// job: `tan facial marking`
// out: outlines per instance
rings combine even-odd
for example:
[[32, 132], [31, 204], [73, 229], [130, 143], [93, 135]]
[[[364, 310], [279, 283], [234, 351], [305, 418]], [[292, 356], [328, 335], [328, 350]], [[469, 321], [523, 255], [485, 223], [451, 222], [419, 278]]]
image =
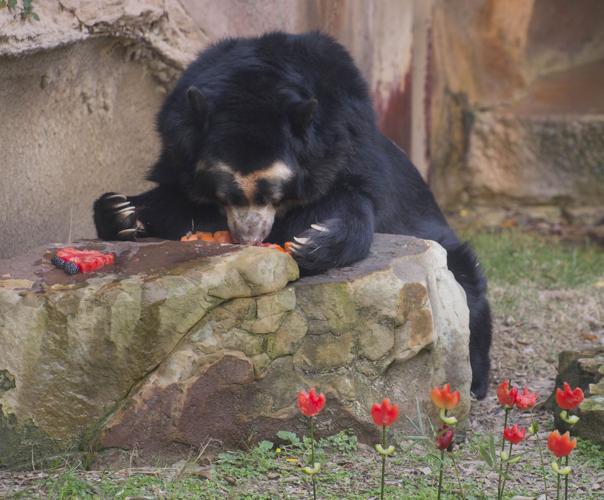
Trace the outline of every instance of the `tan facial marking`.
[[221, 163], [213, 168], [229, 173], [233, 176], [235, 181], [244, 194], [249, 203], [253, 203], [257, 182], [261, 180], [265, 180], [271, 182], [279, 181], [283, 182], [289, 179], [294, 175], [292, 171], [283, 161], [276, 161], [269, 167], [261, 170], [255, 171], [247, 175], [243, 175], [235, 171], [227, 165]]

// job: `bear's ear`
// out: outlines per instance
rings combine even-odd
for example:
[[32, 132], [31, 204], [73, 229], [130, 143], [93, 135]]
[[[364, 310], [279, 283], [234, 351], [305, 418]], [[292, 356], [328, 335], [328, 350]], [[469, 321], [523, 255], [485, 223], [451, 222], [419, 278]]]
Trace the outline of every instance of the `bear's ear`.
[[293, 106], [290, 112], [290, 119], [294, 132], [298, 134], [303, 134], [310, 124], [315, 112], [318, 101], [313, 97]]
[[207, 121], [208, 107], [207, 100], [201, 90], [194, 86], [192, 86], [187, 89], [187, 97], [190, 107], [194, 113], [195, 119], [198, 123], [205, 126]]

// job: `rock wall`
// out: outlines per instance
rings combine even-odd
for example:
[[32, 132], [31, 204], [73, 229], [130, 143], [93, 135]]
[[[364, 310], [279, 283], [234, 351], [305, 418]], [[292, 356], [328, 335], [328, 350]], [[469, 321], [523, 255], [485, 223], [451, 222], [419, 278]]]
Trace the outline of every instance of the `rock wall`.
[[89, 205], [99, 193], [109, 190], [136, 192], [147, 188], [143, 176], [156, 157], [158, 145], [152, 121], [162, 99], [181, 71], [204, 46], [226, 36], [256, 34], [277, 29], [298, 32], [319, 28], [346, 44], [368, 81], [382, 130], [407, 152], [431, 185], [440, 202], [451, 207], [470, 202], [488, 204], [601, 205], [604, 194], [604, 147], [600, 139], [603, 118], [604, 52], [603, 4], [597, 0], [517, 0], [506, 2], [491, 0], [366, 0], [264, 0], [251, 3], [243, 0], [157, 0], [97, 2], [93, 0], [52, 0], [33, 3], [40, 21], [24, 20], [5, 8], [0, 10], [0, 108], [5, 126], [0, 129], [3, 152], [3, 181], [0, 185], [0, 258], [15, 255], [26, 248], [51, 241], [94, 236]]
[[0, 224], [4, 237], [0, 241], [0, 258], [15, 255], [27, 248], [52, 241], [94, 236], [90, 204], [100, 194], [108, 190], [133, 193], [145, 190], [144, 175], [157, 156], [158, 142], [152, 123], [163, 97], [183, 68], [208, 44], [228, 36], [259, 34], [270, 30], [303, 31], [319, 28], [341, 40], [350, 50], [369, 81], [384, 130], [405, 149], [411, 147], [411, 79], [414, 3], [395, 0], [299, 0], [225, 1], [158, 0], [98, 2], [93, 0], [53, 0], [32, 3], [40, 21], [22, 20], [17, 13], [0, 8], [0, 109], [5, 127], [0, 128], [0, 141], [3, 146], [3, 181], [0, 185]]
[[145, 188], [144, 175], [157, 156], [158, 144], [154, 130], [154, 116], [168, 87], [184, 66], [207, 40], [190, 19], [177, 1], [105, 2], [63, 0], [33, 3], [40, 21], [24, 21], [4, 8], [0, 12], [0, 107], [4, 126], [0, 128], [0, 141], [2, 145], [2, 182], [0, 186], [0, 225], [3, 237], [0, 242], [0, 257], [14, 255], [25, 249], [45, 242], [95, 236], [91, 216], [91, 203], [101, 193], [108, 190], [135, 192]]
[[116, 265], [96, 274], [71, 277], [51, 267], [43, 249], [0, 263], [0, 275], [11, 274], [0, 283], [0, 466], [19, 467], [54, 453], [93, 450], [107, 455], [113, 450], [137, 450], [148, 460], [167, 460], [187, 453], [209, 439], [217, 439], [226, 447], [238, 447], [255, 440], [272, 437], [283, 428], [304, 434], [306, 425], [294, 405], [297, 391], [315, 385], [328, 395], [328, 409], [317, 422], [322, 434], [353, 427], [364, 441], [376, 438], [368, 408], [386, 396], [399, 403], [404, 416], [395, 426], [396, 432], [417, 432], [410, 421], [418, 421], [417, 405], [425, 415], [434, 415], [428, 392], [433, 385], [449, 382], [462, 393], [462, 402], [455, 412], [462, 420], [468, 415], [470, 381], [468, 311], [463, 291], [446, 267], [446, 253], [437, 243], [397, 236], [377, 235], [370, 257], [353, 267], [295, 281], [299, 272], [292, 258], [275, 250], [177, 242], [97, 244], [91, 245], [117, 253]]
[[570, 3], [563, 0], [515, 0], [505, 2], [490, 0], [448, 2], [436, 1], [433, 17], [433, 47], [430, 149], [431, 163], [430, 178], [433, 189], [441, 202], [451, 206], [472, 202], [491, 206], [516, 205], [599, 206], [604, 211], [604, 144], [600, 139], [604, 122], [604, 102], [601, 90], [604, 85], [604, 24], [600, 21], [604, 15], [604, 4], [596, 0], [585, 0]]
[[0, 66], [0, 98], [3, 122], [11, 124], [0, 128], [0, 141], [3, 145], [2, 182], [0, 186], [0, 225], [3, 237], [0, 246], [0, 254], [5, 256], [50, 239], [67, 240], [71, 231], [72, 237], [91, 237], [95, 235], [91, 223], [91, 203], [110, 186], [126, 192], [134, 192], [144, 187], [143, 179], [147, 168], [154, 160], [158, 148], [153, 129], [154, 112], [160, 104], [162, 95], [156, 83], [139, 61], [129, 62], [128, 48], [110, 38], [96, 38], [22, 58], [7, 58]]
[[598, 347], [582, 351], [562, 351], [559, 356], [558, 373], [556, 380], [556, 387], [562, 387], [563, 382], [568, 382], [572, 388], [579, 387], [584, 391], [585, 399], [576, 412], [580, 418], [579, 422], [571, 428], [560, 417], [560, 410], [555, 403], [555, 389], [549, 401], [550, 408], [553, 410], [556, 427], [564, 431], [570, 430], [571, 434], [579, 436], [604, 446], [604, 348]]

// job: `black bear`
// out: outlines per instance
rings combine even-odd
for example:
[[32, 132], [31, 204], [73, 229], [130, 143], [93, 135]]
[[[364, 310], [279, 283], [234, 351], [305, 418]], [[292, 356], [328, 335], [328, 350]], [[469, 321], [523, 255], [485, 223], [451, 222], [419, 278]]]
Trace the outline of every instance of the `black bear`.
[[430, 190], [404, 152], [379, 132], [366, 83], [347, 51], [333, 39], [319, 32], [296, 35], [275, 32], [258, 37], [228, 39], [208, 48], [188, 67], [164, 102], [156, 121], [162, 144], [161, 155], [147, 177], [158, 187], [133, 197], [107, 192], [94, 203], [94, 219], [99, 237], [108, 240], [151, 236], [176, 240], [192, 229], [202, 231], [230, 230], [235, 241], [247, 243], [295, 241], [291, 251], [304, 275], [355, 263], [368, 255], [374, 232], [411, 235], [437, 241], [447, 250], [449, 267], [466, 292], [470, 313], [470, 357], [473, 374], [472, 391], [478, 399], [486, 396], [490, 363], [491, 321], [485, 281], [473, 252], [449, 227]]

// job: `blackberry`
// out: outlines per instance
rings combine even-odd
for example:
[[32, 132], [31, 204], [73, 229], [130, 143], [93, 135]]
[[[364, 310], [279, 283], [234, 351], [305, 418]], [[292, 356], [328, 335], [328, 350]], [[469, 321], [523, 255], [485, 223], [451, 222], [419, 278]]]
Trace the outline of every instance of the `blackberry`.
[[60, 257], [55, 254], [56, 255], [53, 255], [51, 259], [51, 263], [58, 268], [63, 269], [66, 263], [66, 261]]
[[79, 269], [78, 265], [72, 262], [66, 262], [63, 269], [67, 274], [72, 275], [79, 273]]

